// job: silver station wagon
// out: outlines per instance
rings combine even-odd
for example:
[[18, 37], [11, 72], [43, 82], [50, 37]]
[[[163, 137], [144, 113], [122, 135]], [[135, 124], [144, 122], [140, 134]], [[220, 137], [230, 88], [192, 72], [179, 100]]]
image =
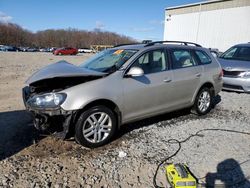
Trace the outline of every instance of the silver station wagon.
[[213, 98], [222, 90], [222, 80], [223, 72], [218, 62], [211, 54], [208, 49], [204, 48], [197, 44], [193, 43], [178, 41], [158, 41], [145, 44], [122, 45], [100, 52], [79, 66], [62, 61], [50, 65], [34, 73], [26, 82], [27, 86], [23, 88], [23, 97], [25, 106], [34, 116], [34, 124], [37, 129], [50, 132], [62, 138], [66, 138], [71, 136], [75, 136], [76, 141], [84, 146], [92, 148], [101, 146], [109, 142], [119, 129], [121, 125], [165, 113], [185, 108], [189, 108], [198, 115], [203, 115], [209, 112], [212, 106]]

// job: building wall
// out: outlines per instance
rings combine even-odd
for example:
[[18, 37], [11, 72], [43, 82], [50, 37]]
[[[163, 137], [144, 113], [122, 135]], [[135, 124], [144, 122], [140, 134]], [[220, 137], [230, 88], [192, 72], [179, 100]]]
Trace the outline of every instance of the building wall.
[[235, 44], [241, 43], [250, 42], [250, 6], [235, 7], [231, 8], [213, 9], [204, 9], [205, 7], [200, 6], [197, 12], [197, 4], [196, 7], [196, 12], [191, 12], [185, 13], [187, 10], [187, 8], [192, 9], [192, 7], [185, 7], [185, 11], [181, 13], [180, 9], [170, 10], [166, 10], [165, 26], [164, 35], [164, 40], [180, 40], [198, 43], [205, 47], [217, 48], [221, 51], [224, 51], [230, 47]]

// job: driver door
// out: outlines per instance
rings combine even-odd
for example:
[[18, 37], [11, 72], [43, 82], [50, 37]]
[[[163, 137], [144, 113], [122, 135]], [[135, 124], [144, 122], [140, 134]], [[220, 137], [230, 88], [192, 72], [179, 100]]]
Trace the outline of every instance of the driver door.
[[124, 77], [123, 80], [124, 97], [124, 111], [123, 118], [124, 122], [129, 122], [129, 121], [151, 116], [165, 111], [171, 105], [170, 94], [172, 90], [172, 71], [168, 70], [168, 63], [166, 54], [164, 49], [158, 49], [149, 51], [143, 54], [135, 61], [131, 67], [140, 67], [144, 72], [144, 76], [132, 77]]

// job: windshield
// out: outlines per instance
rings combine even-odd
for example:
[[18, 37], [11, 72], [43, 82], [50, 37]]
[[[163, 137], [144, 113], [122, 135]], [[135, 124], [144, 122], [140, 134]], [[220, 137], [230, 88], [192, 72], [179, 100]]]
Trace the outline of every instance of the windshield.
[[239, 60], [246, 61], [250, 61], [250, 47], [243, 47], [235, 46], [237, 47], [233, 47], [228, 50], [221, 55], [220, 58], [232, 60]]
[[107, 50], [106, 50], [99, 53], [82, 64], [79, 66], [81, 67], [97, 71], [101, 72], [105, 72], [110, 73], [115, 71], [118, 69], [129, 59], [138, 51], [134, 50], [126, 50], [122, 49], [118, 50], [111, 49]]

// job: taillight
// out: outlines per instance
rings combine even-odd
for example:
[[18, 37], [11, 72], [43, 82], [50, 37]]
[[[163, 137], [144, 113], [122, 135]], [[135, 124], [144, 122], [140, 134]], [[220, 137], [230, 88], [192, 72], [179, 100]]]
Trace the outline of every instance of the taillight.
[[223, 69], [221, 69], [219, 76], [219, 78], [222, 78], [224, 75]]

